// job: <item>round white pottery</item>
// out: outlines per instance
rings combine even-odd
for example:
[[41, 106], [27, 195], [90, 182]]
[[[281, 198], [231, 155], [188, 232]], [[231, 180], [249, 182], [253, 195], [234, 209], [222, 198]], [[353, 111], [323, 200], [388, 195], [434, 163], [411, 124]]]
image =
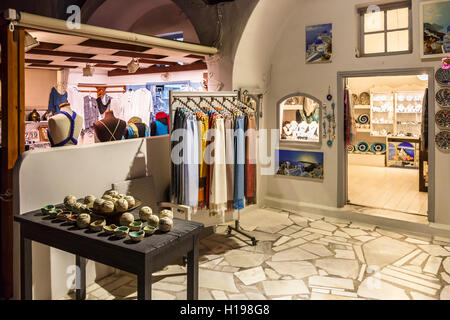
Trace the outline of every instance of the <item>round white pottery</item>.
[[115, 211], [120, 213], [123, 212], [127, 211], [128, 207], [128, 202], [124, 199], [120, 199], [116, 201], [115, 206]]
[[145, 236], [145, 232], [143, 231], [134, 231], [129, 233], [130, 239], [134, 242], [139, 242], [143, 240]]
[[143, 223], [140, 221], [135, 221], [131, 223], [130, 222], [129, 226], [128, 226], [131, 231], [140, 231], [142, 229]]
[[159, 224], [159, 230], [161, 230], [163, 232], [168, 232], [172, 230], [173, 226], [173, 220], [167, 217], [163, 217], [165, 218], [160, 219]]
[[148, 219], [147, 223], [148, 223], [149, 226], [156, 228], [158, 228], [160, 220], [158, 216], [154, 215], [151, 215]]
[[105, 201], [102, 205], [102, 210], [101, 210], [102, 212], [107, 214], [109, 213], [113, 213], [114, 211], [114, 204], [113, 202], [108, 200], [109, 201]]
[[100, 211], [102, 210], [102, 206], [105, 201], [104, 199], [97, 199], [94, 201], [93, 208], [96, 211]]
[[110, 225], [107, 225], [103, 226], [103, 230], [106, 234], [110, 235], [114, 234], [115, 230], [116, 229], [119, 227], [114, 224]]
[[123, 226], [128, 226], [132, 223], [134, 222], [134, 216], [130, 213], [127, 212], [123, 214], [122, 215], [120, 218], [120, 225]]
[[149, 236], [155, 233], [157, 229], [158, 228], [156, 228], [152, 226], [147, 225], [143, 230], [144, 230], [145, 234]]
[[171, 219], [173, 219], [173, 212], [170, 210], [169, 210], [165, 209], [167, 210], [162, 210], [160, 213], [159, 217], [160, 219], [163, 218], [167, 217]]
[[88, 228], [91, 222], [91, 216], [88, 214], [80, 214], [77, 218], [77, 226], [81, 229], [83, 229]]
[[150, 217], [152, 214], [152, 209], [150, 207], [146, 206], [144, 207], [142, 207], [139, 212], [139, 216], [142, 221], [148, 221]]
[[106, 220], [96, 220], [90, 224], [90, 229], [93, 231], [97, 232], [101, 231], [106, 224]]
[[136, 202], [134, 197], [130, 196], [126, 196], [124, 199], [127, 201], [129, 209], [130, 208], [131, 208], [135, 206]]
[[124, 226], [120, 227], [119, 227], [114, 230], [114, 235], [118, 238], [123, 238], [127, 236], [129, 232], [129, 228]]

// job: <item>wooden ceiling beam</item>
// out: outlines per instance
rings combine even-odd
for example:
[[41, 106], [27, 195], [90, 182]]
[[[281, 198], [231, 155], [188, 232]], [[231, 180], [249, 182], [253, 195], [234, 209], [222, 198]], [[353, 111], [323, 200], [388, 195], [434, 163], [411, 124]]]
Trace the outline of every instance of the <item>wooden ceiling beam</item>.
[[36, 49], [46, 50], [50, 50], [51, 51], [56, 49], [62, 46], [62, 44], [51, 43], [47, 42], [40, 42], [39, 46], [36, 47]]
[[136, 45], [121, 43], [105, 41], [101, 40], [89, 39], [77, 45], [96, 48], [110, 49], [114, 49], [123, 51], [142, 52], [152, 49], [151, 47], [147, 47]]
[[[163, 73], [172, 72], [181, 72], [185, 71], [206, 70], [207, 68], [207, 64], [201, 61], [200, 61], [187, 65], [179, 65], [166, 67], [162, 67], [152, 66], [148, 68], [140, 69], [132, 75], [147, 74]], [[108, 76], [123, 76], [130, 75], [127, 70], [116, 69], [108, 72]]]
[[25, 63], [30, 63], [34, 64], [32, 63], [39, 64], [49, 64], [54, 61], [50, 60], [46, 60], [32, 59], [25, 59]]
[[52, 56], [67, 57], [84, 58], [86, 59], [94, 57], [96, 55], [92, 54], [78, 53], [73, 52], [55, 51], [38, 49], [34, 48], [27, 52], [27, 54], [42, 55]]
[[102, 64], [113, 64], [117, 63], [117, 61], [109, 60], [87, 59], [89, 58], [77, 58], [73, 57], [66, 60], [68, 62], [78, 62], [83, 63]]
[[70, 68], [78, 68], [78, 66], [68, 65], [61, 65], [43, 64], [33, 63], [28, 66], [28, 67], [32, 67], [49, 68], [55, 69]]
[[165, 55], [160, 55], [144, 53], [135, 52], [127, 51], [119, 51], [112, 55], [115, 56], [128, 57], [133, 58], [137, 58], [152, 59], [157, 60], [169, 57]]

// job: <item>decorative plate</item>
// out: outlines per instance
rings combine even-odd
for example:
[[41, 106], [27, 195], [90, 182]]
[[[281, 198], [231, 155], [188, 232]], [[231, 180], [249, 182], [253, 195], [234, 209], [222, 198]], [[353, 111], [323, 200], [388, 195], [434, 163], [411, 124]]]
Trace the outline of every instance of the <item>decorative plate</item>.
[[448, 69], [446, 70], [441, 68], [436, 72], [435, 77], [437, 82], [441, 85], [450, 85], [450, 69]]
[[439, 132], [436, 136], [435, 140], [437, 147], [443, 151], [448, 151], [450, 146], [450, 132], [446, 131]]
[[370, 116], [366, 114], [361, 114], [358, 118], [357, 120], [359, 124], [365, 125], [363, 124], [368, 124], [370, 120]]
[[375, 153], [382, 153], [386, 152], [386, 145], [382, 143], [374, 143], [373, 145], [372, 143], [370, 150]]
[[370, 97], [369, 93], [365, 92], [363, 92], [362, 94], [361, 92], [360, 99], [360, 103], [363, 105], [370, 105]]
[[450, 107], [450, 89], [440, 89], [436, 94], [436, 100], [441, 107]]
[[348, 145], [347, 147], [347, 151], [350, 152], [350, 153], [355, 151], [355, 147], [352, 145]]
[[354, 94], [352, 94], [352, 97], [353, 105], [359, 105], [360, 103], [360, 101], [358, 95]]
[[444, 128], [450, 128], [450, 110], [446, 109], [445, 110], [441, 110], [436, 113], [435, 120], [438, 126]]
[[365, 153], [366, 152], [369, 150], [369, 145], [365, 142], [360, 142], [359, 144], [358, 142], [357, 149], [360, 153], [361, 152]]

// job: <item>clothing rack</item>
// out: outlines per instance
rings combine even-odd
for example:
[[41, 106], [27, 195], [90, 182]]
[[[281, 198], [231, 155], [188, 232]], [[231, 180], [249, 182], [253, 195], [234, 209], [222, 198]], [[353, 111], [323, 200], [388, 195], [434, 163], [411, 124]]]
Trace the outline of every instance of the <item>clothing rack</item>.
[[[170, 127], [172, 127], [175, 113], [175, 108], [173, 108], [174, 103], [178, 103], [189, 110], [193, 111], [192, 107], [189, 107], [188, 102], [193, 102], [200, 105], [202, 102], [206, 104], [210, 107], [218, 111], [216, 107], [214, 107], [214, 102], [217, 102], [225, 111], [234, 112], [228, 108], [223, 104], [227, 100], [234, 104], [235, 102], [242, 103], [242, 105], [246, 106], [240, 99], [242, 95], [241, 91], [231, 92], [206, 92], [202, 93], [196, 92], [174, 92], [170, 91], [169, 101]], [[244, 232], [240, 226], [240, 222], [241, 210], [237, 210], [238, 218], [234, 222], [234, 226], [228, 226], [228, 234], [231, 235], [233, 231], [234, 231], [250, 239], [253, 246], [256, 246], [257, 242], [256, 238]], [[180, 213], [185, 214], [186, 220], [192, 220], [192, 208], [188, 206], [164, 202], [159, 205], [162, 207], [169, 207], [175, 209]], [[258, 114], [259, 110], [255, 110], [248, 108]], [[169, 145], [169, 150], [171, 150], [171, 145]], [[259, 121], [257, 121], [257, 130], [258, 126]], [[198, 102], [193, 99], [198, 99]], [[222, 101], [218, 100], [222, 98]], [[172, 191], [172, 184], [171, 189]]]
[[[78, 84], [77, 88], [93, 88], [97, 89], [95, 91], [91, 90], [81, 90], [78, 92], [87, 93], [96, 93], [99, 95], [101, 91], [105, 94], [110, 93], [126, 93], [126, 85], [102, 85], [82, 84]], [[111, 89], [112, 88], [122, 88], [122, 90], [118, 91], [107, 91], [107, 89]]]

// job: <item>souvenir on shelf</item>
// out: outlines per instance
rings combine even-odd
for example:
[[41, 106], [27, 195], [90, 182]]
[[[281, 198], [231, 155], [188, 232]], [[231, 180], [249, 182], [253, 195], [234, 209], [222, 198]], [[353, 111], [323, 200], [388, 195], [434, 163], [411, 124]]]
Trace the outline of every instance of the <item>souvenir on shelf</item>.
[[368, 151], [369, 149], [369, 145], [365, 142], [359, 142], [357, 146], [357, 150], [360, 152], [364, 153]]
[[450, 85], [450, 69], [445, 69], [441, 68], [436, 72], [435, 77], [436, 81], [441, 85], [446, 86], [446, 85]]
[[355, 151], [355, 146], [351, 145], [348, 145], [347, 147], [347, 151], [351, 153]]
[[358, 118], [358, 120], [357, 118], [358, 123], [363, 125], [368, 124], [370, 120], [370, 116], [367, 114], [361, 114]]
[[441, 107], [450, 107], [450, 89], [444, 88], [438, 91], [436, 95], [436, 100]]
[[360, 101], [358, 95], [354, 94], [352, 94], [352, 99], [353, 105], [360, 105]]
[[370, 105], [370, 94], [366, 92], [362, 92], [364, 93], [361, 93], [360, 97], [360, 101], [361, 105]]
[[438, 126], [442, 128], [450, 128], [450, 110], [446, 109], [442, 110], [441, 110], [436, 113], [435, 120]]
[[370, 150], [374, 153], [382, 153], [386, 152], [386, 145], [382, 143], [374, 143], [373, 145], [372, 143]]
[[438, 148], [443, 151], [448, 151], [450, 146], [450, 132], [448, 131], [442, 131], [436, 135], [435, 141]]

